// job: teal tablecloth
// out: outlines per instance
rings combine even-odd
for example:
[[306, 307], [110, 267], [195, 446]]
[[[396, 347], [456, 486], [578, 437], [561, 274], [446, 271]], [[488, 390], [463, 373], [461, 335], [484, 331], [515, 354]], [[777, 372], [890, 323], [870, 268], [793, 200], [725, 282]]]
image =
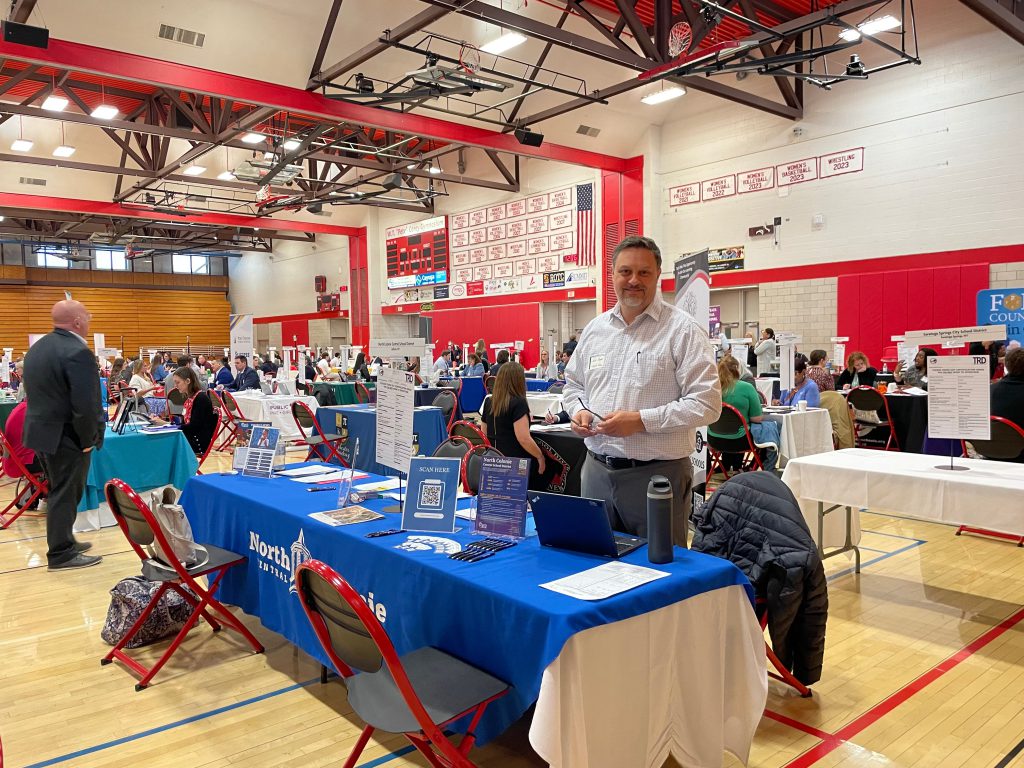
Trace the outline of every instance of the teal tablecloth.
[[86, 489], [78, 508], [80, 512], [90, 509], [96, 509], [104, 499], [104, 486], [109, 479], [117, 478], [126, 482], [138, 492], [170, 484], [182, 490], [186, 482], [198, 470], [198, 461], [181, 431], [171, 431], [153, 434], [130, 432], [120, 435], [108, 429], [101, 449], [93, 452], [87, 478]]
[[5, 428], [7, 419], [12, 411], [16, 407], [17, 403], [13, 401], [0, 402], [0, 430]]

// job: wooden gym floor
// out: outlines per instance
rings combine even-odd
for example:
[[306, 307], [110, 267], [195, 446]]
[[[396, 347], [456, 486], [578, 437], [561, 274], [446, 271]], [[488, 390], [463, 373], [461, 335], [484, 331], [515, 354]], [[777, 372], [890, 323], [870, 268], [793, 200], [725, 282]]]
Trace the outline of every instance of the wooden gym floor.
[[[98, 660], [109, 650], [99, 637], [113, 584], [138, 572], [138, 561], [117, 527], [81, 535], [105, 561], [83, 571], [48, 573], [45, 566], [45, 520], [25, 515], [0, 535], [0, 737], [7, 768], [126, 766], [214, 768], [243, 765], [252, 768], [341, 766], [361, 726], [347, 705], [341, 684], [319, 685], [316, 663], [250, 617], [247, 623], [267, 647], [266, 655], [252, 655], [232, 633], [213, 635], [203, 623], [196, 628], [149, 689], [136, 694], [132, 675], [119, 665], [101, 667]], [[1024, 766], [1024, 550], [1004, 541], [956, 535], [948, 526], [863, 513], [863, 570], [857, 577], [845, 555], [827, 560], [830, 606], [824, 675], [807, 700], [772, 680], [766, 712], [756, 736], [749, 765], [757, 768], [857, 766], [1004, 768]], [[545, 765], [529, 748], [527, 722], [518, 723], [497, 742], [473, 751], [474, 761], [487, 768], [515, 768]], [[425, 765], [399, 736], [371, 742], [359, 764], [368, 767]], [[12, 486], [0, 486], [0, 502], [11, 498]], [[145, 658], [157, 656], [163, 644], [141, 652]], [[724, 755], [723, 766], [739, 766], [738, 760]], [[212, 469], [227, 459], [215, 454]]]

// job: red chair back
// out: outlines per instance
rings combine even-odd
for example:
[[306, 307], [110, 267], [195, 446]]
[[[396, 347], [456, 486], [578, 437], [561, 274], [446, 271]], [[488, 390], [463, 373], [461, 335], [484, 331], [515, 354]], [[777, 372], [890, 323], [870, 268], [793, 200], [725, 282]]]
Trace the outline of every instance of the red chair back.
[[466, 439], [475, 446], [480, 445], [485, 446], [489, 446], [490, 444], [485, 434], [481, 429], [471, 422], [463, 420], [459, 420], [454, 422], [451, 426], [449, 433], [451, 437], [460, 437]]
[[476, 495], [478, 491], [480, 475], [482, 467], [482, 461], [485, 456], [496, 456], [500, 457], [504, 455], [497, 449], [488, 445], [474, 446], [463, 458], [461, 471], [463, 487], [466, 492]]
[[[16, 480], [14, 498], [0, 510], [0, 530], [7, 528], [30, 506], [41, 497], [48, 493], [48, 482], [43, 474], [33, 474], [19, 458], [4, 431], [0, 429], [0, 457], [3, 461], [3, 465], [14, 469], [14, 474], [8, 475]], [[26, 483], [25, 488], [21, 487], [22, 480]], [[5, 473], [0, 470], [0, 477]]]
[[[708, 446], [710, 458], [708, 475], [714, 474], [716, 465], [725, 477], [729, 477], [721, 454], [741, 454], [745, 460], [750, 462], [751, 467], [757, 470], [763, 469], [758, 449], [755, 445], [747, 422], [743, 415], [733, 406], [723, 402], [721, 415], [715, 423], [709, 426], [708, 439]], [[740, 429], [744, 430], [742, 436], [733, 438], [724, 438], [713, 435], [711, 431], [727, 434], [736, 432]]]
[[364, 383], [357, 381], [354, 385], [357, 402], [361, 404], [366, 404], [370, 403], [372, 398], [369, 390]]
[[967, 443], [971, 444], [977, 453], [984, 458], [1000, 460], [1012, 460], [1018, 458], [1024, 451], [1024, 429], [1013, 422], [999, 416], [990, 416], [990, 440], [970, 440], [962, 441], [963, 455], [967, 456]]

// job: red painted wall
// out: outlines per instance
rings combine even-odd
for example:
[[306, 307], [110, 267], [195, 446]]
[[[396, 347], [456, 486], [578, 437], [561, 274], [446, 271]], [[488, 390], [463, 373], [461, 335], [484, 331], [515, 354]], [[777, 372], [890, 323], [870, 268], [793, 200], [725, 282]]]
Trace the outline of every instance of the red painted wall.
[[309, 345], [309, 331], [307, 318], [297, 320], [281, 320], [282, 346]]
[[535, 302], [515, 305], [447, 310], [436, 310], [424, 314], [432, 319], [433, 340], [438, 349], [452, 341], [459, 345], [474, 344], [481, 336], [488, 346], [488, 358], [493, 364], [495, 356], [489, 347], [494, 343], [521, 340], [526, 343], [521, 359], [526, 368], [535, 367], [539, 360], [540, 330], [540, 304]]
[[875, 367], [881, 368], [883, 347], [894, 346], [890, 336], [903, 334], [907, 331], [975, 325], [975, 303], [977, 291], [989, 288], [989, 265], [985, 263], [860, 274], [842, 275], [837, 280], [837, 327], [839, 336], [848, 336], [847, 351], [863, 351]]

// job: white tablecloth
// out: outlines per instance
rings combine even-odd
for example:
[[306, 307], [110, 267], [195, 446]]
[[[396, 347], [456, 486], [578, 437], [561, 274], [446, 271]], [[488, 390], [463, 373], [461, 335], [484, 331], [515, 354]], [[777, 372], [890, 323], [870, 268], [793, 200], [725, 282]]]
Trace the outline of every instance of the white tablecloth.
[[780, 467], [784, 467], [789, 460], [806, 456], [834, 451], [832, 436], [832, 426], [828, 411], [824, 409], [809, 409], [805, 412], [795, 411], [780, 414], [764, 412], [764, 418], [780, 424], [781, 443], [780, 448]]
[[562, 410], [562, 398], [560, 394], [534, 393], [528, 392], [526, 396], [530, 408], [531, 416], [535, 418], [543, 418], [548, 411], [555, 415]]
[[752, 740], [767, 701], [767, 675], [764, 639], [743, 587], [733, 586], [705, 593], [643, 615], [577, 633], [566, 643], [557, 659], [545, 670], [529, 737], [536, 752], [554, 768], [660, 768], [671, 753], [681, 765], [705, 768], [720, 768], [723, 750], [732, 753], [746, 764]]
[[[859, 508], [958, 525], [966, 525], [1019, 535], [1024, 534], [1024, 464], [955, 458], [954, 465], [970, 467], [966, 472], [937, 469], [938, 465], [948, 465], [948, 460], [932, 455], [857, 449], [839, 451], [790, 460], [782, 478], [798, 499], [812, 533], [817, 538], [817, 501], [854, 507], [853, 526], [853, 543], [860, 541]], [[824, 535], [826, 547], [841, 546], [845, 538], [845, 512], [838, 510], [827, 516]]]
[[299, 439], [301, 435], [291, 413], [291, 406], [293, 402], [300, 401], [304, 403], [315, 413], [318, 407], [316, 399], [312, 397], [301, 397], [285, 395], [264, 395], [254, 390], [247, 390], [239, 393], [233, 393], [240, 409], [247, 419], [255, 421], [269, 421], [272, 425], [280, 430], [282, 437], [288, 440]]
[[755, 386], [759, 392], [763, 395], [767, 404], [771, 404], [773, 399], [773, 393], [775, 384], [780, 381], [778, 378], [755, 378]]
[[294, 382], [295, 381], [283, 379], [276, 379], [277, 393], [283, 395], [295, 395]]

